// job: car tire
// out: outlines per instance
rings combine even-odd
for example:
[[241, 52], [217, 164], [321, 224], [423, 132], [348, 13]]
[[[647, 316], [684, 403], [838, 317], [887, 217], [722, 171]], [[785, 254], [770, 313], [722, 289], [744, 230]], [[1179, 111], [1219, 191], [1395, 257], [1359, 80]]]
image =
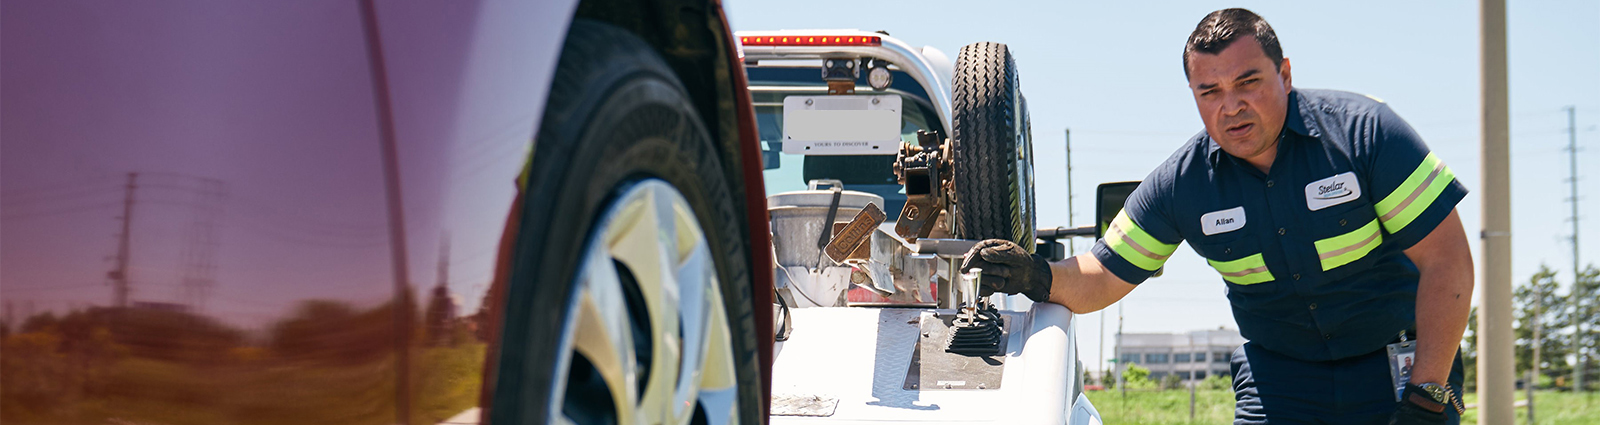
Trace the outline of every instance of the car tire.
[[[525, 177], [521, 218], [506, 305], [489, 419], [494, 423], [544, 423], [558, 417], [575, 423], [633, 423], [635, 418], [650, 418], [649, 406], [628, 405], [629, 398], [650, 399], [654, 379], [682, 380], [658, 353], [675, 345], [660, 338], [674, 339], [681, 359], [691, 355], [695, 332], [705, 341], [720, 333], [726, 346], [720, 354], [708, 349], [704, 355], [705, 375], [723, 374], [737, 386], [716, 402], [731, 408], [707, 412], [708, 389], [695, 386], [700, 401], [690, 414], [698, 421], [712, 414], [711, 423], [760, 423], [763, 404], [748, 259], [749, 243], [740, 237], [744, 216], [736, 206], [726, 164], [678, 78], [659, 55], [641, 39], [615, 26], [579, 19], [569, 29]], [[655, 213], [654, 224], [677, 233], [675, 237], [646, 238], [645, 249], [657, 242], [664, 258], [681, 255], [681, 265], [705, 259], [709, 274], [670, 268], [641, 268], [621, 257], [609, 258], [614, 222]], [[720, 310], [722, 321], [694, 332], [688, 324], [692, 304], [675, 313], [662, 311], [680, 307], [649, 296], [668, 292], [667, 299], [688, 300], [686, 273], [709, 283], [699, 317], [714, 317]], [[596, 338], [586, 320], [598, 312], [622, 330]], [[582, 348], [596, 339], [614, 341], [615, 359]], [[678, 328], [656, 318], [678, 314]], [[683, 422], [669, 414], [659, 422]], [[668, 288], [661, 282], [676, 282], [682, 288]], [[664, 395], [669, 402], [682, 392]], [[596, 281], [615, 283], [602, 289]], [[673, 249], [692, 246], [687, 254]], [[594, 277], [598, 270], [610, 280]]]
[[954, 236], [963, 239], [1004, 239], [1019, 243], [1031, 252], [1035, 250], [1032, 189], [1031, 140], [1015, 62], [1006, 44], [982, 42], [963, 46], [958, 57], [952, 87], [952, 159], [954, 193]]

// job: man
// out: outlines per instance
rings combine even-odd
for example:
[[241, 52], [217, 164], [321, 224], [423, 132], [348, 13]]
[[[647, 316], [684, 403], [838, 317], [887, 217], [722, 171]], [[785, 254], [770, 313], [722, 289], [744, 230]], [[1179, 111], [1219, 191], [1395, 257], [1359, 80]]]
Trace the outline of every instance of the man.
[[[1024, 294], [1035, 300], [1054, 302], [1080, 314], [1099, 310], [1118, 300], [1156, 272], [1183, 240], [1222, 275], [1240, 332], [1250, 340], [1232, 355], [1236, 404], [1235, 424], [1352, 423], [1458, 423], [1462, 365], [1457, 349], [1465, 329], [1473, 281], [1472, 263], [1463, 228], [1454, 208], [1467, 191], [1401, 118], [1380, 100], [1344, 92], [1293, 89], [1290, 64], [1269, 24], [1247, 9], [1225, 9], [1208, 14], [1189, 37], [1183, 56], [1186, 75], [1205, 127], [1143, 181], [1091, 252], [1053, 264], [1005, 240], [983, 241], [968, 253], [962, 268], [981, 267], [987, 276], [984, 290]], [[1389, 354], [1390, 346], [1415, 348], [1416, 363], [1402, 394], [1390, 371], [1397, 354]]]

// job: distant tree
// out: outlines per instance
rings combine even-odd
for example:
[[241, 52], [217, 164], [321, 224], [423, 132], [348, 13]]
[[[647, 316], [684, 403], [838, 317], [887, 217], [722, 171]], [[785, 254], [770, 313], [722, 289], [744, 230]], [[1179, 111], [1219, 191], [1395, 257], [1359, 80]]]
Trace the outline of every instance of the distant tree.
[[60, 320], [51, 312], [47, 311], [25, 319], [20, 329], [20, 333], [27, 333], [45, 331], [55, 326]]
[[1540, 374], [1551, 377], [1570, 375], [1571, 369], [1565, 360], [1570, 351], [1570, 338], [1563, 338], [1557, 332], [1569, 326], [1566, 315], [1568, 302], [1558, 291], [1557, 272], [1542, 264], [1528, 282], [1514, 288], [1515, 318], [1515, 365], [1518, 379], [1524, 378], [1532, 366], [1534, 322], [1536, 316], [1542, 324], [1540, 343]]
[[358, 310], [346, 303], [334, 300], [308, 300], [302, 302], [291, 316], [272, 325], [269, 346], [277, 357], [325, 363], [350, 364], [370, 362], [393, 352], [395, 339], [394, 303], [385, 303], [367, 310]]
[[423, 344], [431, 346], [450, 346], [462, 342], [455, 339], [456, 311], [456, 305], [447, 288], [440, 284], [433, 289], [424, 316], [425, 331]]
[[1568, 323], [1574, 324], [1573, 336], [1569, 337], [1574, 345], [1571, 352], [1576, 354], [1579, 370], [1584, 371], [1584, 391], [1590, 391], [1600, 387], [1600, 382], [1596, 382], [1600, 375], [1600, 367], [1597, 363], [1596, 355], [1600, 353], [1600, 332], [1595, 328], [1600, 327], [1600, 292], [1600, 270], [1591, 265], [1578, 274], [1578, 278], [1569, 295], [1567, 316]]
[[1200, 388], [1208, 390], [1226, 390], [1232, 388], [1232, 377], [1228, 375], [1213, 375], [1208, 377], [1200, 383]]
[[1123, 377], [1124, 385], [1129, 389], [1148, 389], [1157, 387], [1157, 383], [1150, 379], [1150, 371], [1146, 368], [1142, 367], [1137, 364], [1130, 363], [1123, 372]]
[[1478, 310], [1475, 305], [1469, 309], [1468, 327], [1463, 339], [1463, 344], [1460, 350], [1463, 358], [1464, 368], [1463, 372], [1464, 376], [1464, 387], [1467, 392], [1475, 391], [1476, 380], [1477, 340], [1477, 322]]
[[1168, 374], [1161, 381], [1161, 389], [1177, 389], [1181, 387], [1183, 379], [1176, 374]]

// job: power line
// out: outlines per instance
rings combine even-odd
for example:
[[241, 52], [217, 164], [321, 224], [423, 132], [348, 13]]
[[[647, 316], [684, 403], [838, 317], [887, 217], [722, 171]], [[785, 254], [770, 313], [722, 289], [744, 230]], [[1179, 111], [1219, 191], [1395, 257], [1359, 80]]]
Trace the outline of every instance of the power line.
[[0, 205], [7, 209], [32, 206], [31, 204], [43, 203], [60, 200], [75, 200], [93, 195], [100, 195], [95, 197], [101, 197], [121, 192], [121, 187], [110, 185], [94, 187], [85, 187], [55, 191], [29, 193], [18, 195], [0, 195]]
[[10, 221], [49, 216], [56, 216], [104, 209], [116, 206], [120, 202], [106, 202], [97, 204], [81, 205], [60, 208], [41, 211], [8, 214], [0, 215], [0, 220]]

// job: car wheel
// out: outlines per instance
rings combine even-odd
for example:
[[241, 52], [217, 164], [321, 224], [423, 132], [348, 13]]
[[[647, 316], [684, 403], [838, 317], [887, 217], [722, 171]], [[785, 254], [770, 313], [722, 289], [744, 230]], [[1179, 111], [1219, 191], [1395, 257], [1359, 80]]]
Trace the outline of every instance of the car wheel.
[[675, 74], [646, 43], [620, 28], [579, 19], [569, 31], [527, 173], [523, 218], [507, 305], [491, 419], [495, 423], [622, 424], [759, 423], [761, 400], [747, 243], [738, 236], [742, 220], [717, 150]]
[[1005, 239], [1018, 243], [1031, 251], [1035, 250], [1033, 214], [1034, 203], [1031, 194], [1031, 152], [1024, 105], [1020, 92], [1016, 64], [1005, 44], [982, 42], [964, 46], [958, 56], [953, 84], [952, 149], [954, 193], [954, 236], [964, 239]]

